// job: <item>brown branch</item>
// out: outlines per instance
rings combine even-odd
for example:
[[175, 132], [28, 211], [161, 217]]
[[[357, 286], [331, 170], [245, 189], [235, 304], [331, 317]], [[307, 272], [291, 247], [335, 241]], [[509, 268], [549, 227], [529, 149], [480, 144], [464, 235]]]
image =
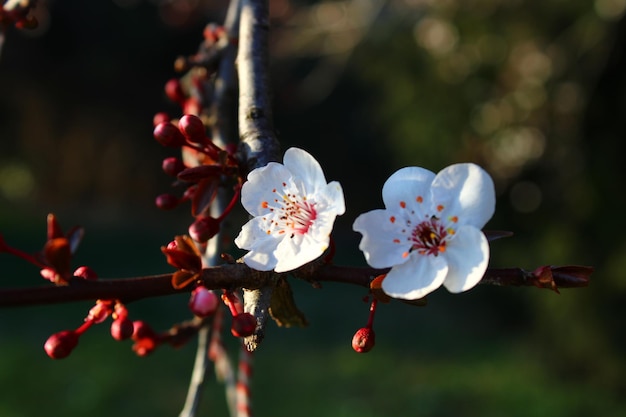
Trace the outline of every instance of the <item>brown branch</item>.
[[[117, 299], [128, 302], [140, 299], [168, 295], [190, 291], [192, 286], [181, 289], [174, 289], [171, 284], [172, 273], [155, 276], [87, 281], [75, 278], [66, 286], [0, 289], [0, 307], [8, 307], [49, 304], [102, 299]], [[587, 286], [593, 269], [585, 266], [565, 266], [561, 267], [543, 267], [531, 272], [520, 268], [488, 269], [480, 284], [503, 286], [533, 286], [552, 289], [559, 288], [573, 288]], [[264, 272], [253, 270], [244, 264], [237, 263], [218, 266], [204, 269], [201, 278], [205, 286], [210, 289], [261, 288], [273, 282], [279, 276], [272, 271]], [[364, 267], [352, 267], [329, 265], [324, 265], [314, 270], [303, 268], [294, 272], [295, 277], [314, 283], [336, 282], [360, 286], [367, 288], [374, 277], [385, 273], [389, 270]], [[552, 281], [545, 280], [548, 274]]]

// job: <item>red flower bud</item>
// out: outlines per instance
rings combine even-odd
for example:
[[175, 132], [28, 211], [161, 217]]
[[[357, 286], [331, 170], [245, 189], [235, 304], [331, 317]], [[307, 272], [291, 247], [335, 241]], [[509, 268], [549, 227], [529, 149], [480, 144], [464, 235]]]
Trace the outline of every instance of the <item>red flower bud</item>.
[[73, 276], [82, 278], [86, 280], [96, 280], [98, 277], [97, 273], [91, 268], [87, 266], [82, 266], [78, 268], [73, 272]]
[[249, 336], [253, 334], [257, 324], [255, 317], [248, 313], [242, 313], [233, 317], [231, 329], [231, 333], [236, 337], [244, 337]]
[[153, 136], [158, 142], [164, 146], [173, 147], [179, 147], [183, 146], [186, 142], [185, 138], [181, 132], [177, 127], [172, 124], [168, 122], [169, 123], [161, 123], [156, 126], [153, 132]]
[[375, 334], [372, 328], [365, 327], [358, 330], [353, 337], [352, 342], [352, 346], [355, 351], [359, 353], [365, 353], [370, 351], [374, 347], [375, 343]]
[[179, 126], [180, 130], [185, 137], [191, 142], [200, 143], [204, 142], [206, 137], [206, 130], [204, 125], [200, 118], [196, 116], [189, 114], [185, 114], [179, 121]]
[[127, 339], [133, 336], [134, 330], [134, 325], [132, 321], [125, 317], [119, 317], [112, 322], [111, 327], [111, 334], [114, 339], [120, 341]]
[[220, 228], [220, 220], [210, 217], [204, 217], [197, 220], [190, 226], [188, 230], [190, 235], [195, 241], [203, 243], [207, 241], [213, 237], [219, 232]]
[[50, 336], [44, 344], [44, 349], [49, 357], [53, 359], [61, 359], [67, 357], [78, 344], [79, 336], [75, 331], [61, 331]]
[[170, 117], [167, 113], [163, 112], [158, 112], [160, 113], [156, 113], [153, 117], [153, 126], [155, 126], [155, 127], [161, 123], [164, 123], [172, 121]]
[[178, 104], [182, 104], [186, 98], [179, 80], [177, 79], [170, 79], [165, 85], [165, 92], [168, 98], [174, 102]]
[[183, 162], [179, 159], [175, 157], [168, 157], [163, 160], [162, 164], [162, 168], [165, 173], [170, 176], [175, 177], [182, 171], [186, 168]]
[[147, 338], [149, 339], [156, 338], [156, 334], [149, 324], [144, 321], [138, 320], [133, 322], [133, 332], [132, 336], [133, 340], [138, 340]]
[[180, 201], [177, 197], [171, 194], [162, 194], [157, 196], [155, 200], [156, 207], [162, 210], [169, 210], [173, 209], [177, 207]]
[[189, 303], [189, 307], [194, 314], [199, 317], [208, 317], [215, 313], [218, 306], [219, 300], [218, 296], [214, 292], [209, 290], [203, 286], [198, 286], [192, 291]]

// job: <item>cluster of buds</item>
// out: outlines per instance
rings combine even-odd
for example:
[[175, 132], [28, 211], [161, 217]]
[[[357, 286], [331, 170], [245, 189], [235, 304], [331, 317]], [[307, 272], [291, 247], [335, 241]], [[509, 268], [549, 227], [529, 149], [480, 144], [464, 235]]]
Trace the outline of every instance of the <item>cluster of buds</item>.
[[0, 32], [13, 25], [19, 29], [35, 29], [38, 25], [37, 19], [33, 16], [32, 11], [36, 4], [36, 0], [9, 0], [0, 6]]
[[51, 335], [44, 344], [44, 349], [48, 356], [53, 359], [61, 359], [67, 357], [74, 349], [77, 346], [80, 336], [86, 332], [92, 325], [104, 322], [108, 317], [112, 317], [113, 321], [110, 328], [111, 334], [114, 339], [119, 341], [128, 339], [133, 335], [134, 329], [133, 322], [128, 319], [128, 313], [126, 308], [121, 302], [114, 300], [98, 300], [94, 306], [90, 310], [82, 325], [73, 330], [65, 330]]
[[[195, 219], [189, 228], [189, 233], [196, 242], [204, 243], [217, 234], [221, 223], [230, 212], [238, 200], [241, 180], [239, 176], [239, 166], [232, 150], [224, 150], [214, 144], [207, 135], [206, 127], [199, 117], [192, 115], [185, 115], [178, 120], [177, 125], [169, 121], [159, 121], [154, 130], [154, 136], [157, 141], [165, 146], [181, 148], [183, 155], [183, 160], [173, 157], [165, 158], [162, 166], [165, 173], [176, 178], [175, 185], [182, 185], [186, 188], [181, 198], [171, 194], [161, 194], [156, 199], [156, 206], [162, 209], [173, 209], [185, 201], [191, 200], [191, 212]], [[219, 217], [211, 217], [210, 208], [217, 195], [219, 186], [227, 178], [234, 178], [236, 182], [234, 194], [230, 202]]]

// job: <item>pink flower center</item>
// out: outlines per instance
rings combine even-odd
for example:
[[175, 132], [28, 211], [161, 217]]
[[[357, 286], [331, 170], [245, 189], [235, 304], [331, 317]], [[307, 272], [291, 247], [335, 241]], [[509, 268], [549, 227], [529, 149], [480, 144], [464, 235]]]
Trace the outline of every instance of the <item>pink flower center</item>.
[[446, 246], [446, 241], [449, 234], [448, 230], [443, 226], [437, 217], [433, 216], [428, 220], [426, 220], [417, 225], [412, 231], [409, 239], [412, 243], [411, 251], [416, 251], [420, 254], [425, 255], [432, 255], [436, 256], [440, 253], [445, 252]]
[[274, 214], [270, 219], [270, 227], [267, 231], [267, 234], [275, 233], [280, 234], [290, 234], [290, 237], [306, 234], [309, 230], [317, 216], [317, 212], [315, 208], [315, 203], [311, 203], [304, 197], [293, 194], [286, 193], [275, 199], [272, 203], [262, 202], [262, 207], [267, 209]]

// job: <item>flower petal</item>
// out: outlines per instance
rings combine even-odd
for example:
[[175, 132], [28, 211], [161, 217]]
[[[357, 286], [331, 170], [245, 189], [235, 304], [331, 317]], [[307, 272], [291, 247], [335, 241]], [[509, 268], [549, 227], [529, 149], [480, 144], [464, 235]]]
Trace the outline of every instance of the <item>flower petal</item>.
[[492, 216], [495, 210], [495, 193], [493, 181], [487, 172], [477, 165], [470, 163], [450, 165], [438, 173], [432, 183], [432, 198], [433, 204], [442, 205], [442, 217], [458, 216], [459, 224], [469, 224], [481, 229]]
[[308, 234], [284, 238], [278, 245], [274, 253], [275, 257], [278, 261], [274, 269], [276, 273], [291, 271], [321, 256], [328, 247], [329, 239], [328, 235], [325, 239], [314, 239]]
[[340, 183], [336, 181], [332, 181], [319, 190], [318, 194], [315, 197], [315, 202], [325, 204], [323, 209], [334, 213], [337, 215], [341, 215], [345, 213], [345, 203], [343, 191]]
[[264, 271], [271, 270], [275, 267], [277, 260], [273, 254], [280, 240], [266, 233], [267, 221], [260, 217], [255, 217], [246, 223], [235, 240], [235, 244], [240, 248], [250, 250], [244, 257], [244, 262], [251, 268]]
[[440, 256], [424, 256], [413, 252], [406, 263], [393, 267], [384, 279], [382, 283], [382, 290], [391, 297], [410, 300], [421, 298], [440, 287], [446, 277], [448, 270], [448, 266], [446, 260]]
[[457, 293], [471, 289], [481, 280], [488, 266], [489, 256], [490, 251], [488, 241], [484, 234], [478, 229], [472, 226], [460, 226], [453, 239], [449, 242], [444, 255], [448, 262], [448, 274], [443, 284], [450, 292]]
[[406, 209], [408, 213], [415, 212], [417, 216], [421, 217], [430, 207], [429, 201], [430, 197], [430, 186], [436, 175], [430, 171], [419, 167], [406, 167], [397, 171], [388, 178], [383, 187], [382, 194], [384, 204], [387, 209], [396, 210], [402, 210]]
[[289, 148], [285, 153], [283, 161], [284, 165], [293, 175], [295, 181], [301, 192], [308, 193], [315, 193], [321, 188], [326, 186], [326, 180], [321, 167], [317, 160], [307, 152], [299, 148]]
[[244, 184], [241, 191], [241, 202], [245, 209], [253, 216], [260, 216], [269, 212], [268, 203], [272, 203], [277, 197], [283, 194], [285, 189], [293, 185], [291, 173], [282, 165], [271, 161], [270, 163], [263, 167], [255, 169], [248, 174], [247, 180]]
[[408, 241], [402, 231], [402, 226], [400, 226], [400, 219], [396, 221], [392, 211], [388, 210], [378, 209], [359, 215], [353, 224], [353, 230], [362, 234], [363, 236], [359, 245], [359, 249], [363, 252], [366, 260], [369, 265], [375, 268], [385, 268], [401, 264], [406, 262], [408, 252], [412, 244]]

